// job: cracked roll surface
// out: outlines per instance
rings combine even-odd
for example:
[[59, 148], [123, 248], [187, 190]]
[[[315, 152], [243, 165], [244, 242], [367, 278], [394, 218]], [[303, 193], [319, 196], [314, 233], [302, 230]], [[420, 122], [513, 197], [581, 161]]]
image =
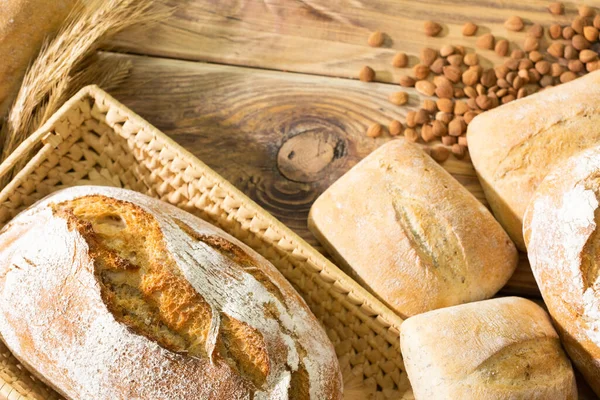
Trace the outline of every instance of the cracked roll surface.
[[512, 274], [517, 264], [517, 251], [507, 235], [485, 207], [446, 171], [416, 146], [397, 140], [386, 144], [371, 154], [338, 180], [317, 199], [310, 211], [309, 228], [340, 264], [364, 286], [404, 317], [443, 307], [489, 298], [503, 286]]
[[515, 297], [506, 297], [450, 307], [425, 313], [410, 318], [403, 323], [401, 334], [401, 346], [407, 372], [416, 399], [506, 400], [511, 399], [554, 400], [577, 400], [576, 382], [571, 365], [563, 350], [549, 317], [543, 309], [531, 301]]
[[12, 352], [43, 380], [68, 398], [87, 399], [302, 399], [341, 398], [341, 374], [331, 343], [303, 301], [273, 266], [246, 246], [209, 224], [181, 210], [141, 194], [121, 189], [93, 187], [70, 188], [51, 196], [16, 217], [0, 234], [0, 333]]
[[584, 151], [558, 164], [541, 183], [525, 213], [524, 224], [524, 236], [533, 273], [565, 347], [575, 365], [581, 372], [596, 394], [600, 396], [600, 303], [600, 238], [598, 226], [600, 219], [600, 147], [595, 147]]

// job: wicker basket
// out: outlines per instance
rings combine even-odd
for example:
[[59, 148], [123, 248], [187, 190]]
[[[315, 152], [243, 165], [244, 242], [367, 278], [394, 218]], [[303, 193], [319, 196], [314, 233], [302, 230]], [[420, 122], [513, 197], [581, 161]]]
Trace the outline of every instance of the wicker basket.
[[[295, 287], [324, 326], [334, 345], [344, 372], [345, 398], [365, 399], [410, 398], [409, 383], [404, 369], [399, 347], [399, 327], [402, 320], [291, 231], [238, 190], [177, 144], [96, 86], [88, 86], [72, 98], [40, 129], [0, 166], [0, 178], [15, 176], [0, 192], [0, 227], [23, 209], [52, 192], [65, 187], [84, 184], [110, 185], [132, 189], [163, 200], [193, 213], [215, 224], [253, 248], [273, 263]], [[0, 399], [55, 399], [59, 396], [27, 372], [16, 360], [4, 345], [0, 343]]]

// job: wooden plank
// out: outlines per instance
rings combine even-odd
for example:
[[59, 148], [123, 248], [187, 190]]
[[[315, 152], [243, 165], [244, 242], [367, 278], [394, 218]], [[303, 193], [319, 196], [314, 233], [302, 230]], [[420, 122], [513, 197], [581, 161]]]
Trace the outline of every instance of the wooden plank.
[[[409, 107], [395, 107], [386, 98], [397, 89], [394, 85], [353, 81], [306, 75], [145, 57], [108, 55], [113, 57], [130, 58], [135, 66], [127, 84], [111, 92], [115, 97], [181, 144], [314, 246], [323, 251], [307, 228], [307, 216], [312, 202], [334, 181], [378, 146], [392, 139], [388, 136], [375, 139], [367, 138], [364, 133], [369, 125], [376, 122], [386, 124], [393, 118], [403, 119], [406, 112], [419, 106], [421, 97], [411, 89]], [[443, 166], [481, 201], [486, 202], [471, 163], [450, 158]], [[507, 289], [508, 293], [527, 295], [539, 294], [525, 258]]]
[[[242, 2], [230, 0], [159, 0], [176, 8], [174, 15], [153, 29], [132, 31], [121, 34], [109, 44], [117, 49], [134, 53], [165, 56], [182, 59], [197, 60], [340, 77], [356, 77], [362, 65], [369, 65], [377, 71], [377, 80], [384, 82], [396, 82], [399, 76], [412, 71], [394, 68], [390, 64], [393, 54], [400, 50], [412, 55], [411, 65], [415, 64], [416, 57], [423, 46], [438, 48], [445, 44], [462, 45], [471, 50], [475, 45], [476, 37], [462, 37], [461, 26], [470, 20], [481, 26], [477, 35], [492, 32], [499, 38], [506, 38], [521, 45], [527, 32], [509, 32], [503, 26], [504, 20], [513, 15], [518, 15], [526, 20], [548, 25], [553, 22], [570, 23], [576, 14], [575, 4], [567, 3], [565, 16], [553, 16], [546, 10], [550, 1], [488, 0], [467, 1], [445, 0], [416, 1], [406, 0], [383, 0], [365, 1], [343, 0], [246, 0]], [[425, 36], [422, 22], [427, 19], [439, 22], [445, 27], [440, 37], [432, 38]], [[368, 34], [376, 29], [387, 33], [387, 40], [383, 48], [372, 48], [367, 45]], [[494, 52], [480, 50], [479, 54], [484, 67], [502, 61]], [[592, 5], [600, 6], [600, 1], [585, 1]]]

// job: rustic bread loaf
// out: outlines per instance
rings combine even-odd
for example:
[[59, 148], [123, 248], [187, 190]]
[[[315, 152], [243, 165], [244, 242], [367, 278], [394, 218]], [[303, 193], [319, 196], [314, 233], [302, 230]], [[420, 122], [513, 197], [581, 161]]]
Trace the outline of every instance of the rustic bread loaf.
[[564, 345], [575, 365], [582, 373], [593, 390], [600, 396], [600, 231], [597, 226], [600, 221], [600, 147], [593, 147], [559, 164], [540, 184], [525, 214], [524, 223], [524, 235], [528, 250], [528, 255], [532, 270], [550, 313], [554, 319]]
[[583, 149], [594, 145], [600, 141], [600, 71], [596, 71], [578, 79], [507, 104], [479, 115], [469, 124], [467, 135], [471, 157], [488, 201], [495, 215], [520, 250], [526, 251], [522, 233], [522, 221], [525, 210], [537, 186], [556, 162], [565, 159]]
[[433, 311], [410, 318], [401, 325], [401, 348], [407, 373], [417, 400], [453, 399], [472, 400], [528, 399], [551, 400], [577, 399], [577, 388], [572, 368], [561, 347], [559, 339], [546, 312], [533, 302], [520, 298], [508, 297], [461, 305]]
[[22, 79], [29, 64], [38, 52], [45, 38], [57, 30], [68, 14], [77, 0], [9, 0], [0, 2], [0, 61], [0, 111], [0, 115], [6, 111], [18, 89]]
[[70, 399], [341, 399], [341, 375], [334, 350], [325, 333], [300, 297], [272, 265], [245, 245], [209, 224], [168, 204], [128, 190], [96, 187], [79, 187], [62, 191], [45, 199], [19, 215], [0, 232], [0, 334], [14, 355], [46, 382]]
[[517, 251], [507, 235], [484, 206], [446, 171], [416, 146], [396, 139], [381, 147], [363, 160], [326, 190], [316, 201], [309, 212], [309, 228], [329, 252], [366, 287], [404, 317], [434, 309], [489, 298], [505, 284], [515, 269], [517, 262]]

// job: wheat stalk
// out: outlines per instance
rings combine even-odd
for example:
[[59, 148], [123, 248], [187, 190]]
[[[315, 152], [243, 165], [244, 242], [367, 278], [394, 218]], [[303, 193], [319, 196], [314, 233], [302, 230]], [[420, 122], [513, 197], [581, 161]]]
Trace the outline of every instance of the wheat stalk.
[[81, 3], [76, 6], [57, 35], [43, 46], [38, 56], [29, 68], [14, 102], [0, 130], [1, 161], [5, 159], [19, 144], [38, 128], [71, 96], [86, 84], [95, 83], [108, 89], [122, 81], [130, 68], [128, 62], [103, 60], [102, 64], [98, 62], [97, 50], [101, 41], [134, 24], [150, 22], [167, 15], [168, 11], [158, 11], [151, 0], [87, 0], [85, 4]]

